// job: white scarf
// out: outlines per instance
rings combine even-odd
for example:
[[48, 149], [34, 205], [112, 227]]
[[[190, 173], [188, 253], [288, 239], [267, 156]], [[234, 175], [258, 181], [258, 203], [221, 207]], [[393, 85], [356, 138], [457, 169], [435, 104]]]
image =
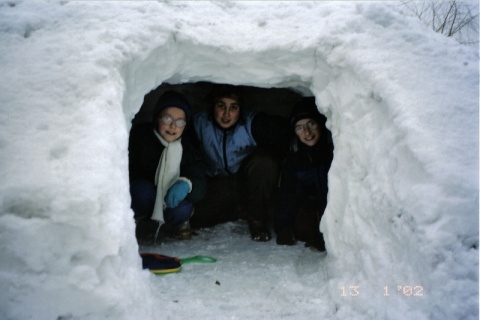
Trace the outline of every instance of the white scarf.
[[180, 166], [183, 150], [181, 142], [181, 138], [169, 143], [161, 137], [155, 129], [154, 131], [156, 136], [165, 148], [162, 153], [157, 168], [155, 178], [155, 184], [157, 187], [156, 199], [152, 219], [159, 221], [161, 226], [164, 222], [164, 217], [163, 210], [167, 207], [164, 203], [164, 197], [171, 186], [178, 180], [180, 173]]

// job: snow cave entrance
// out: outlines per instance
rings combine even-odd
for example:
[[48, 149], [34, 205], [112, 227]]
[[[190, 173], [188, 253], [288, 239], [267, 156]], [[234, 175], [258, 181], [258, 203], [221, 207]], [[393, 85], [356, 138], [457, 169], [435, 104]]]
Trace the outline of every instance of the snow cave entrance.
[[[136, 114], [132, 121], [132, 125], [150, 121], [152, 112], [161, 94], [168, 90], [174, 90], [184, 94], [191, 104], [193, 109], [192, 114], [200, 111], [206, 109], [208, 105], [205, 98], [217, 83], [207, 82], [196, 82], [192, 83], [173, 84], [165, 83], [162, 84], [145, 95], [144, 100], [140, 109]], [[288, 117], [290, 111], [294, 104], [302, 97], [302, 93], [290, 88], [263, 88], [251, 86], [241, 86], [246, 103], [256, 111], [262, 111], [271, 114], [279, 115], [284, 117]]]
[[[229, 84], [227, 83], [197, 82], [189, 82], [177, 84], [164, 83], [147, 93], [139, 110], [135, 115], [131, 122], [131, 128], [146, 123], [151, 122], [152, 117], [152, 113], [159, 98], [166, 90], [173, 90], [182, 93], [190, 103], [192, 107], [192, 115], [210, 107], [206, 99], [207, 95], [211, 92], [214, 87], [219, 84]], [[264, 88], [253, 86], [241, 85], [244, 100], [246, 105], [256, 111], [287, 118], [296, 102], [305, 96], [313, 96], [313, 94], [304, 91], [300, 92], [296, 89], [286, 87], [280, 88]], [[272, 222], [273, 211], [270, 215], [269, 223], [273, 238], [275, 239]], [[280, 155], [278, 160], [280, 164], [286, 155]]]

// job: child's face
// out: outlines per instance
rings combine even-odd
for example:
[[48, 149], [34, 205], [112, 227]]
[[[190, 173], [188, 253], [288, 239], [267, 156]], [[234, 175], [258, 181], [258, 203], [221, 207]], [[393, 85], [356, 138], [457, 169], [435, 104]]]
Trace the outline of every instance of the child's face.
[[238, 121], [240, 113], [240, 106], [237, 100], [232, 97], [223, 97], [216, 100], [215, 102], [213, 116], [214, 114], [214, 119], [219, 126], [224, 129], [227, 129], [235, 125]]
[[300, 141], [308, 146], [313, 146], [317, 143], [320, 138], [321, 133], [320, 132], [319, 127], [316, 121], [310, 118], [297, 121], [294, 128], [296, 134]]
[[168, 142], [172, 142], [180, 138], [183, 133], [186, 123], [186, 117], [184, 112], [182, 109], [175, 107], [168, 107], [163, 110], [157, 119], [157, 130], [161, 137]]

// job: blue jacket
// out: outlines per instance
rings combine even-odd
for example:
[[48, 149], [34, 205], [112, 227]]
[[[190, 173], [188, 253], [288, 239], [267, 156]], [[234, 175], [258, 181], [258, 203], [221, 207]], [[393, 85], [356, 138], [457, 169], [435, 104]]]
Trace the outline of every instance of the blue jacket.
[[207, 109], [194, 115], [192, 120], [194, 129], [204, 155], [205, 167], [205, 172], [208, 177], [222, 177], [237, 173], [244, 159], [252, 153], [257, 145], [256, 141], [252, 132], [252, 122], [256, 112], [250, 111], [245, 111], [237, 124], [231, 128], [227, 129], [223, 129], [216, 125]]

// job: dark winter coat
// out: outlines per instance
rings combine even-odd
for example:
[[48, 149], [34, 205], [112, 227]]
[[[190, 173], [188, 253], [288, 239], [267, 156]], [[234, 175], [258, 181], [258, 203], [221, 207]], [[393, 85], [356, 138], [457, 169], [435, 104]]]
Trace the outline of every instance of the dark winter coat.
[[[153, 129], [152, 123], [143, 123], [133, 126], [130, 133], [129, 146], [129, 174], [130, 182], [137, 180], [146, 180], [154, 184], [156, 171], [164, 147], [155, 135]], [[206, 191], [206, 184], [203, 165], [199, 157], [197, 157], [191, 148], [182, 142], [183, 150], [180, 171], [180, 175], [189, 179], [192, 184], [192, 190], [188, 195], [186, 199], [191, 202], [194, 203], [202, 199]]]
[[295, 139], [292, 150], [286, 159], [282, 170], [280, 188], [280, 195], [278, 205], [275, 216], [275, 228], [277, 232], [293, 228], [297, 213], [307, 198], [315, 199], [315, 211], [322, 215], [326, 206], [328, 189], [328, 173], [333, 157], [333, 145], [329, 131], [323, 128], [321, 137], [317, 144], [312, 147], [307, 146]]
[[237, 173], [244, 159], [252, 153], [256, 147], [260, 147], [272, 150], [279, 153], [284, 152], [288, 149], [288, 120], [279, 116], [274, 116], [263, 113], [256, 113], [252, 111], [242, 110], [241, 117], [236, 125], [227, 129], [223, 129], [216, 124], [209, 110], [205, 110], [193, 116], [192, 122], [191, 139], [197, 143], [204, 158], [206, 170], [206, 175], [210, 177], [223, 177]]

